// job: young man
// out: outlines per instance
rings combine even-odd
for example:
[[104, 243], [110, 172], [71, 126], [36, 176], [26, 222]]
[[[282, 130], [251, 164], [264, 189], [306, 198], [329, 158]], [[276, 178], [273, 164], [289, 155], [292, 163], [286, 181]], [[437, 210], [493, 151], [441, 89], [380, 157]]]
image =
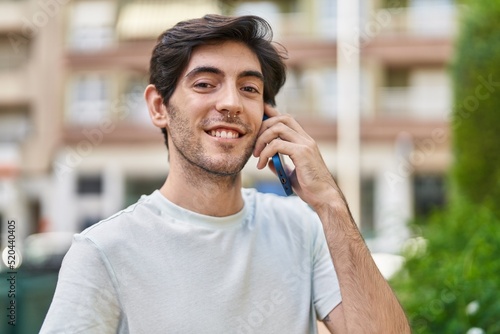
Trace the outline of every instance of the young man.
[[[144, 92], [153, 124], [163, 130], [169, 151], [170, 172], [163, 186], [134, 205], [76, 235], [62, 266], [55, 295], [41, 332], [46, 333], [305, 333], [316, 333], [316, 319], [323, 320], [330, 331], [336, 333], [410, 333], [404, 313], [390, 288], [379, 272], [350, 214], [345, 200], [323, 161], [316, 144], [292, 117], [280, 114], [273, 108], [275, 96], [285, 81], [285, 69], [281, 55], [271, 42], [271, 29], [263, 19], [252, 16], [234, 18], [208, 15], [203, 18], [181, 22], [161, 35], [153, 52], [150, 69], [150, 84]], [[296, 168], [290, 174], [296, 197], [284, 198], [242, 189], [240, 172], [252, 154], [258, 158], [258, 168], [263, 169], [277, 152], [288, 155]], [[265, 113], [269, 118], [262, 122]]]

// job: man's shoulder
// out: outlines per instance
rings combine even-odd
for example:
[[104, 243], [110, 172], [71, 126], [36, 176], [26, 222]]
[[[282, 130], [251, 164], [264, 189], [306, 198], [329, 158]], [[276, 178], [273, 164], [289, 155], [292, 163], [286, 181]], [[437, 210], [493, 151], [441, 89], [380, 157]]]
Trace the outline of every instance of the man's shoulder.
[[142, 195], [140, 199], [136, 203], [132, 204], [126, 208], [117, 212], [109, 217], [102, 220], [82, 231], [81, 234], [92, 238], [101, 235], [106, 235], [111, 232], [115, 237], [117, 233], [129, 231], [130, 228], [134, 226], [140, 227], [140, 225], [154, 218], [155, 213], [160, 210], [155, 210], [156, 205], [154, 199], [156, 195], [154, 191], [151, 195]]

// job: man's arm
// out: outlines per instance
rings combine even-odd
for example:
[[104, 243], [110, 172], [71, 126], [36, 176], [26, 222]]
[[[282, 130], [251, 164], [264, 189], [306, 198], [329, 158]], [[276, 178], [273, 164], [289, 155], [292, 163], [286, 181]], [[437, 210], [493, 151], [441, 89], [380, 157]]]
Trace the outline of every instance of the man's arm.
[[347, 333], [347, 331], [344, 313], [343, 310], [343, 306], [341, 302], [340, 304], [333, 309], [323, 320], [323, 322], [327, 328], [330, 332], [331, 333]]
[[[352, 218], [345, 200], [338, 188], [332, 193], [329, 203], [315, 209], [322, 222], [328, 246], [337, 272], [343, 300], [341, 305], [332, 311], [324, 322], [332, 333], [342, 332], [355, 333], [410, 333], [409, 324], [403, 311], [391, 288], [379, 271]], [[345, 330], [335, 331], [343, 326], [334, 320], [342, 318], [342, 313], [345, 320]]]
[[115, 288], [112, 284], [108, 272], [99, 252], [91, 241], [80, 235], [76, 235], [72, 245], [65, 257], [61, 268], [55, 293], [50, 307], [40, 331], [41, 334], [64, 333], [117, 333], [120, 327], [127, 324], [120, 322], [121, 313]]
[[291, 174], [292, 185], [296, 194], [316, 211], [322, 223], [329, 250], [335, 267], [342, 295], [342, 303], [332, 310], [325, 322], [330, 331], [337, 333], [392, 333], [399, 334], [410, 333], [409, 325], [403, 310], [389, 285], [379, 271], [352, 217], [345, 199], [323, 160], [316, 143], [291, 116], [281, 115], [273, 108], [266, 106], [265, 111], [270, 117], [261, 128], [254, 155], [260, 157], [257, 168], [264, 168], [269, 158], [277, 152], [289, 155], [296, 168]]

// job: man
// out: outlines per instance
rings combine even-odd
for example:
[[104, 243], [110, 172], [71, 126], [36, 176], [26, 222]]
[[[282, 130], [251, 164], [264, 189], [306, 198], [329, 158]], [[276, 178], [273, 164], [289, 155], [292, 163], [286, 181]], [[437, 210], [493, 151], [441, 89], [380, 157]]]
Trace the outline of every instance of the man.
[[[273, 108], [275, 96], [285, 81], [285, 69], [281, 55], [270, 41], [271, 31], [265, 20], [252, 16], [233, 18], [207, 14], [204, 18], [181, 22], [160, 36], [151, 58], [150, 79], [145, 95], [152, 122], [163, 131], [169, 152], [169, 175], [161, 188], [132, 206], [76, 235], [72, 246], [63, 263], [56, 292], [41, 333], [165, 333], [316, 333], [316, 319], [321, 319], [332, 333], [410, 333], [407, 320], [395, 296], [375, 265], [351, 216], [345, 200], [323, 161], [316, 144], [292, 117], [280, 114]], [[241, 172], [251, 154], [259, 158], [257, 167], [262, 170], [277, 152], [288, 155], [296, 168], [290, 174], [296, 196], [284, 198], [241, 188]], [[265, 113], [269, 118], [262, 122]]]

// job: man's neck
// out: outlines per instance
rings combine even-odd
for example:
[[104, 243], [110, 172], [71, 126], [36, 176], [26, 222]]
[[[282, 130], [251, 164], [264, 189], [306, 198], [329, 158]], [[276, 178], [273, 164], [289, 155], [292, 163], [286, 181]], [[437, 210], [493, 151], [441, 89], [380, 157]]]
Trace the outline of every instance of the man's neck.
[[160, 191], [168, 200], [177, 205], [191, 211], [202, 214], [212, 216], [223, 217], [235, 214], [243, 208], [243, 198], [241, 192], [241, 175], [227, 176], [213, 175], [206, 171], [200, 171], [200, 170], [188, 172], [178, 168], [171, 168], [170, 173]]

